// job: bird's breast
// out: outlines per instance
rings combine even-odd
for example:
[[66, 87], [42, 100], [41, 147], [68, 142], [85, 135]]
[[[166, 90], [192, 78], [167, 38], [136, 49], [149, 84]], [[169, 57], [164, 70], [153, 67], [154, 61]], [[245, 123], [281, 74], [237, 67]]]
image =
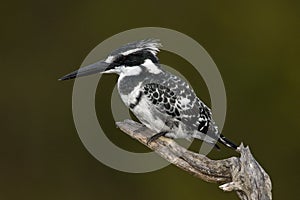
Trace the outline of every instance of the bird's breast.
[[139, 120], [141, 122], [150, 129], [156, 132], [166, 131], [168, 128], [165, 123], [164, 115], [162, 115], [162, 113], [157, 112], [157, 111], [153, 106], [150, 101], [148, 101], [147, 97], [144, 95], [142, 95], [140, 100], [138, 104], [135, 104], [133, 108], [130, 109]]

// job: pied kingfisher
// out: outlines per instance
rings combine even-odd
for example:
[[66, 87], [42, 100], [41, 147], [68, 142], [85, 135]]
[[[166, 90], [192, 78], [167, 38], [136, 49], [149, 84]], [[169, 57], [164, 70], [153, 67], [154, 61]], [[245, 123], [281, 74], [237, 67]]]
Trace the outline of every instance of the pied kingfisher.
[[107, 58], [73, 72], [59, 79], [60, 80], [65, 80], [97, 73], [115, 73], [119, 75], [117, 85], [118, 91], [122, 100], [125, 104], [144, 125], [157, 133], [148, 139], [148, 144], [162, 136], [170, 138], [184, 138], [190, 140], [193, 138], [203, 140], [219, 149], [218, 145], [214, 144], [218, 141], [231, 148], [235, 149], [238, 147], [218, 132], [218, 128], [214, 121], [210, 109], [197, 97], [190, 85], [180, 78], [162, 69], [156, 56], [161, 46], [159, 40], [151, 39], [147, 39], [127, 44], [112, 52]]

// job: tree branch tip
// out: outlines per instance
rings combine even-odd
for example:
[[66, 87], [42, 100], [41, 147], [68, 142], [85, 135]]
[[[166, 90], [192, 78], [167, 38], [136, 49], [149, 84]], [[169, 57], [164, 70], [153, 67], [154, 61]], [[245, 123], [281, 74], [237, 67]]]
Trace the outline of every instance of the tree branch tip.
[[220, 190], [221, 188], [222, 190], [227, 192], [237, 190], [241, 190], [241, 188], [234, 182], [228, 182], [230, 183], [226, 183], [224, 184], [219, 186]]

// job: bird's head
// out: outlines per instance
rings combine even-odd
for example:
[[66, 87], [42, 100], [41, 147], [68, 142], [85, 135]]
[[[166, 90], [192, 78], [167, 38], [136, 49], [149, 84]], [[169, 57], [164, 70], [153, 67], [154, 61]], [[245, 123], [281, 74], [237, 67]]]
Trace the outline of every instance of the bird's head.
[[81, 68], [71, 73], [66, 75], [58, 80], [66, 80], [89, 75], [97, 73], [115, 73], [119, 74], [123, 72], [135, 71], [138, 67], [142, 66], [151, 67], [158, 63], [158, 59], [156, 56], [162, 44], [156, 39], [147, 39], [145, 40], [138, 41], [131, 43], [127, 44], [114, 51], [105, 59], [99, 61], [95, 63]]

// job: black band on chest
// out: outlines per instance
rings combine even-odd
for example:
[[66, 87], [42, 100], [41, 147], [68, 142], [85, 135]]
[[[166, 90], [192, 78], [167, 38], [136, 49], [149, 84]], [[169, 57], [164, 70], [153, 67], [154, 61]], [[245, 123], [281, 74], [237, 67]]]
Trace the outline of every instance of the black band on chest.
[[143, 93], [141, 90], [136, 98], [136, 102], [134, 103], [132, 103], [128, 106], [132, 109], [134, 109], [136, 105], [137, 106], [141, 100]]

